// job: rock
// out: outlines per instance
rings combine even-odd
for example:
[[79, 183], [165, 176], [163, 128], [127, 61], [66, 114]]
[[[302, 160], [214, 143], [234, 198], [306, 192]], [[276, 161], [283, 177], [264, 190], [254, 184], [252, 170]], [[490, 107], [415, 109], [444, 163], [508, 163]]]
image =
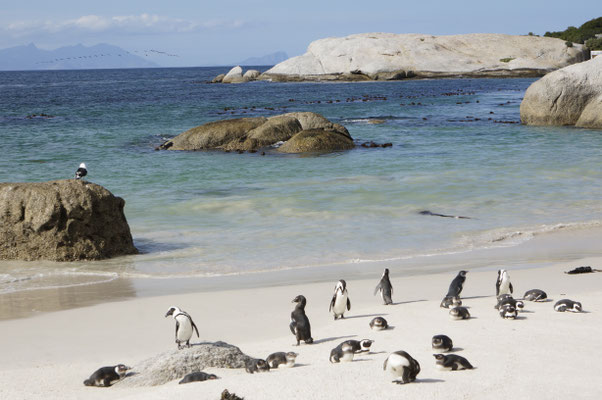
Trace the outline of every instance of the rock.
[[194, 150], [213, 149], [225, 147], [232, 141], [239, 141], [244, 142], [247, 132], [265, 123], [267, 119], [263, 117], [256, 117], [254, 118], [243, 118], [211, 122], [191, 129], [160, 145], [158, 149], [179, 150]]
[[132, 370], [132, 375], [127, 377], [118, 383], [121, 386], [128, 387], [151, 386], [161, 385], [176, 379], [180, 379], [189, 373], [201, 371], [208, 367], [219, 368], [245, 368], [246, 362], [252, 358], [242, 352], [238, 347], [220, 341], [213, 343], [206, 343], [194, 344], [189, 348], [165, 352], [136, 364]]
[[290, 113], [282, 114], [285, 116], [291, 116], [299, 120], [301, 124], [303, 130], [321, 129], [330, 131], [334, 131], [342, 134], [351, 138], [351, 137], [347, 129], [343, 126], [339, 124], [333, 123], [321, 115], [316, 113], [310, 112], [294, 112]]
[[226, 74], [222, 80], [222, 83], [239, 83], [244, 82], [242, 71], [243, 71], [241, 67], [239, 66], [235, 66], [237, 67], [234, 67]]
[[211, 82], [212, 83], [221, 83], [226, 75], [227, 74], [220, 74], [214, 78]]
[[[235, 151], [241, 153], [247, 151], [254, 153], [261, 148], [288, 141], [296, 135], [303, 131], [318, 131], [322, 133], [322, 140], [312, 139], [315, 147], [321, 143], [326, 146], [322, 149], [317, 149], [310, 146], [308, 151], [328, 151], [333, 144], [332, 140], [337, 139], [340, 143], [333, 148], [337, 150], [349, 148], [347, 142], [353, 143], [350, 134], [344, 126], [330, 121], [321, 115], [310, 112], [294, 112], [275, 116], [268, 118], [261, 117], [255, 118], [244, 118], [211, 122], [189, 130], [159, 145], [156, 150], [196, 150], [219, 149], [228, 152]], [[336, 135], [329, 135], [324, 132], [335, 133], [345, 138], [345, 142]], [[294, 152], [298, 152], [307, 145], [295, 148]]]
[[281, 146], [277, 150], [284, 153], [320, 152], [329, 152], [353, 149], [355, 146], [351, 138], [341, 133], [334, 131], [328, 131], [321, 129], [312, 129], [310, 130], [305, 130], [295, 135]]
[[0, 259], [71, 261], [80, 260], [99, 260], [117, 256], [137, 253], [124, 212], [125, 200], [115, 196], [102, 186], [82, 180], [71, 179], [36, 183], [0, 183]]
[[588, 128], [602, 128], [602, 57], [597, 57], [588, 61], [560, 69], [545, 76], [531, 85], [527, 90], [520, 107], [521, 122], [530, 125], [572, 125]]
[[563, 40], [547, 37], [494, 34], [474, 34], [439, 36], [419, 34], [365, 33], [339, 38], [327, 38], [312, 42], [304, 55], [291, 58], [273, 67], [261, 75], [260, 79], [281, 81], [316, 80], [359, 80], [368, 79], [379, 80], [402, 79], [414, 77], [442, 77], [471, 76], [475, 77], [538, 76], [586, 59], [586, 51], [582, 45], [577, 44], [568, 48]]
[[243, 79], [245, 82], [257, 80], [256, 79], [260, 76], [260, 72], [256, 70], [249, 70], [245, 72], [243, 76]]

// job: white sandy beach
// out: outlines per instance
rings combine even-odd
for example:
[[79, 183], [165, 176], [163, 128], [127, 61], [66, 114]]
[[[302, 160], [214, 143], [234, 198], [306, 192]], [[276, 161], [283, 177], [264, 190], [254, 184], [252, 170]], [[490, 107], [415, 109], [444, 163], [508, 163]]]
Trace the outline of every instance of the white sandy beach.
[[[602, 349], [599, 333], [602, 327], [602, 273], [567, 275], [562, 272], [581, 265], [602, 266], [602, 256], [560, 264], [550, 267], [509, 270], [516, 297], [533, 288], [544, 289], [552, 301], [540, 303], [526, 302], [525, 310], [517, 320], [502, 320], [494, 309], [496, 271], [470, 271], [461, 296], [474, 318], [453, 322], [439, 304], [455, 272], [396, 278], [395, 267], [391, 268], [395, 305], [383, 306], [379, 297], [372, 294], [379, 277], [369, 280], [347, 280], [352, 309], [344, 320], [333, 321], [328, 305], [336, 282], [150, 297], [43, 314], [34, 317], [0, 322], [2, 360], [0, 378], [0, 399], [109, 399], [121, 398], [144, 399], [218, 399], [225, 388], [246, 399], [333, 399], [352, 398], [373, 399], [394, 398], [497, 399], [501, 398], [592, 399], [602, 396], [598, 359]], [[247, 355], [264, 358], [274, 351], [297, 351], [297, 367], [250, 375], [242, 369], [207, 369], [219, 376], [219, 380], [180, 385], [175, 381], [157, 387], [125, 388], [117, 384], [109, 388], [86, 387], [81, 383], [98, 367], [123, 363], [134, 367], [138, 362], [175, 347], [173, 339], [174, 321], [163, 317], [170, 305], [177, 305], [191, 314], [199, 328], [202, 341], [223, 341], [239, 346]], [[456, 353], [467, 358], [477, 369], [467, 371], [445, 372], [436, 369], [430, 342], [434, 334], [446, 334], [453, 339]], [[422, 369], [415, 384], [395, 385], [381, 367], [388, 353], [403, 349], [418, 360]], [[311, 322], [315, 344], [296, 347], [288, 327], [293, 296], [304, 294], [309, 299], [306, 311]], [[333, 364], [329, 362], [329, 351], [342, 341], [350, 338], [375, 340], [370, 354], [357, 355], [352, 363]], [[584, 313], [557, 313], [552, 305], [564, 297], [583, 302]], [[394, 328], [379, 332], [371, 331], [367, 323], [376, 315], [384, 316]]]

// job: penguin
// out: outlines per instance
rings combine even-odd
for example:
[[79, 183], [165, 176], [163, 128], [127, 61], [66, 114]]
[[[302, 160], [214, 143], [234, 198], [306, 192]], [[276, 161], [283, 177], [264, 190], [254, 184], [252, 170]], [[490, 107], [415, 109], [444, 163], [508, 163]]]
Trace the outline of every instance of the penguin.
[[348, 292], [346, 288], [346, 281], [341, 279], [337, 283], [332, 299], [330, 303], [329, 311], [332, 311], [334, 314], [334, 321], [340, 318], [344, 318], [345, 309], [350, 310], [350, 301], [348, 296]]
[[364, 339], [360, 341], [354, 340], [348, 340], [344, 342], [342, 342], [352, 346], [352, 351], [356, 354], [364, 352], [370, 352], [370, 348], [372, 344], [375, 341], [367, 339]]
[[470, 314], [467, 308], [466, 307], [458, 306], [459, 307], [454, 307], [450, 309], [449, 314], [451, 319], [456, 320], [470, 319]]
[[302, 339], [307, 345], [313, 343], [313, 339], [311, 336], [311, 329], [309, 320], [305, 313], [306, 299], [303, 295], [298, 295], [293, 299], [292, 303], [297, 303], [294, 310], [291, 314], [291, 321], [289, 326], [291, 331], [295, 336], [297, 341], [297, 347]]
[[389, 305], [393, 303], [391, 297], [393, 292], [393, 288], [390, 281], [389, 276], [389, 269], [386, 267], [379, 283], [378, 284], [375, 289], [374, 294], [375, 295], [380, 291], [383, 302], [385, 305]]
[[509, 275], [507, 271], [501, 268], [498, 272], [498, 276], [496, 282], [496, 296], [499, 296], [503, 294], [513, 294], [513, 287], [510, 281]]
[[473, 369], [473, 367], [467, 359], [461, 356], [453, 354], [446, 355], [442, 354], [434, 354], [436, 361], [436, 367], [442, 370], [454, 371], [458, 370], [469, 369]]
[[412, 382], [416, 380], [416, 378], [420, 371], [420, 364], [405, 351], [398, 351], [393, 353], [388, 356], [383, 365], [383, 370], [387, 371], [399, 378], [392, 382], [399, 384], [404, 384]]
[[212, 380], [219, 379], [216, 375], [203, 372], [194, 372], [186, 375], [179, 382], [179, 384], [182, 384], [196, 382], [201, 382], [207, 380]]
[[578, 302], [568, 299], [562, 299], [557, 302], [554, 306], [554, 310], [558, 312], [563, 312], [567, 311], [572, 312], [582, 312], [582, 306], [580, 302]]
[[266, 361], [262, 359], [256, 359], [250, 358], [252, 359], [247, 360], [245, 364], [245, 368], [246, 372], [253, 374], [253, 373], [258, 372], [269, 372], [270, 368], [270, 367]]
[[507, 294], [503, 294], [503, 295], [498, 296], [498, 301], [496, 305], [494, 307], [499, 310], [504, 307], [506, 306], [510, 306], [516, 309], [516, 311], [522, 311], [524, 308], [524, 303], [522, 300], [518, 300], [514, 299], [511, 295]]
[[500, 316], [504, 319], [516, 319], [517, 317], [518, 312], [516, 307], [511, 304], [507, 303], [499, 307], [499, 312]]
[[435, 335], [432, 339], [432, 349], [444, 352], [448, 352], [452, 350], [453, 346], [453, 343], [451, 338], [445, 335]]
[[190, 315], [187, 313], [179, 309], [178, 307], [173, 306], [170, 307], [165, 316], [166, 317], [172, 315], [174, 320], [176, 320], [175, 341], [178, 345], [178, 349], [182, 349], [184, 347], [181, 343], [185, 342], [187, 344], [185, 346], [189, 348], [190, 346], [190, 340], [193, 334], [193, 330], [196, 331], [197, 337], [200, 337], [197, 326], [194, 323]]
[[93, 373], [88, 379], [84, 380], [84, 385], [89, 386], [107, 387], [111, 386], [113, 381], [118, 381], [126, 376], [128, 370], [132, 369], [124, 364], [119, 364], [114, 366], [108, 366], [100, 368]]
[[85, 163], [81, 163], [75, 173], [75, 179], [80, 179], [86, 176], [87, 174], [87, 168]]
[[331, 350], [330, 355], [330, 359], [329, 357], [331, 363], [348, 362], [352, 361], [355, 353], [352, 345], [346, 342], [343, 342]]
[[267, 362], [270, 368], [279, 368], [280, 366], [288, 368], [293, 367], [298, 353], [292, 352], [278, 352], [271, 354], [266, 358], [266, 362]]
[[442, 301], [439, 307], [448, 309], [457, 306], [461, 306], [462, 302], [460, 298], [456, 296], [446, 296]]
[[376, 331], [385, 330], [389, 328], [388, 323], [385, 318], [381, 317], [375, 317], [370, 321], [369, 325], [371, 329]]
[[449, 287], [446, 297], [459, 297], [463, 289], [463, 285], [466, 279], [466, 273], [469, 271], [461, 270], [458, 274], [452, 281]]
[[532, 289], [525, 292], [524, 297], [523, 295], [524, 300], [537, 302], [540, 301], [545, 301], [547, 298], [547, 294], [542, 290], [536, 289]]

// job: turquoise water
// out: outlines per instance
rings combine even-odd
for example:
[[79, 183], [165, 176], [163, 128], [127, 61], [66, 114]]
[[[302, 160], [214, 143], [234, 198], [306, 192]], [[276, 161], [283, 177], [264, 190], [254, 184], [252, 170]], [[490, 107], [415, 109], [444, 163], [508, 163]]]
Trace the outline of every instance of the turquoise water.
[[[516, 245], [538, 234], [568, 226], [576, 229], [601, 225], [602, 171], [602, 132], [568, 127], [529, 127], [518, 124], [520, 100], [533, 79], [459, 79], [355, 83], [283, 83], [255, 82], [238, 85], [213, 85], [204, 83], [228, 68], [22, 72], [0, 72], [0, 181], [40, 181], [71, 178], [80, 161], [88, 164], [88, 178], [127, 200], [125, 211], [136, 245], [143, 254], [94, 263], [0, 262], [0, 292], [103, 282], [118, 277], [199, 277], [331, 265], [356, 267], [359, 262], [385, 260], [409, 260], [420, 256], [468, 252], [484, 248]], [[358, 144], [369, 140], [394, 143], [391, 148], [368, 149], [360, 147], [347, 152], [317, 155], [242, 154], [214, 152], [158, 152], [153, 149], [164, 140], [200, 124], [219, 119], [271, 115], [295, 111], [314, 111], [346, 126]], [[458, 219], [419, 215], [422, 210], [472, 218]], [[52, 117], [29, 116], [44, 113]]]

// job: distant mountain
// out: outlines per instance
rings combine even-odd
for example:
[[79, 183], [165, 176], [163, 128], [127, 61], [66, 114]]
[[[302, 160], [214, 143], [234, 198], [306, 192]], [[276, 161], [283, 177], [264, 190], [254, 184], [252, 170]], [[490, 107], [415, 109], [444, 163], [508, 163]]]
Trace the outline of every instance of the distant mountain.
[[62, 47], [54, 50], [47, 50], [39, 49], [33, 43], [29, 44], [0, 50], [0, 70], [47, 70], [70, 69], [92, 69], [115, 68], [135, 68], [158, 67], [155, 63], [115, 46], [104, 44], [87, 47], [80, 44], [73, 46]]
[[279, 51], [274, 53], [259, 57], [254, 57], [248, 58], [236, 64], [239, 65], [252, 66], [272, 66], [277, 64], [288, 59], [288, 55], [284, 51]]

